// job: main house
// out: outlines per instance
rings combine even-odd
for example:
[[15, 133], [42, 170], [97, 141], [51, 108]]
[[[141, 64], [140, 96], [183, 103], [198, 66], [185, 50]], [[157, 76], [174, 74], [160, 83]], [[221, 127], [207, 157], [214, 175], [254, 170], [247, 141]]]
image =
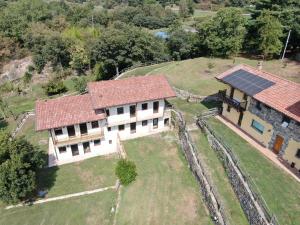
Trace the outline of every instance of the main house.
[[263, 145], [271, 150], [292, 167], [297, 168], [300, 172], [300, 85], [291, 81], [286, 80], [269, 73], [244, 65], [239, 65], [223, 73], [216, 78], [226, 85], [226, 89], [219, 91], [219, 97], [223, 100], [222, 115], [230, 121], [238, 126], [249, 135]]
[[121, 80], [114, 80], [88, 83], [88, 93], [82, 95], [62, 97], [50, 100], [40, 100], [36, 102], [36, 131], [49, 130], [49, 166], [53, 165], [76, 161], [94, 156], [114, 153], [118, 151], [119, 141], [143, 136], [167, 130], [169, 129], [171, 113], [166, 98], [176, 97], [175, 93], [164, 76], [156, 75], [158, 76], [151, 76], [130, 78]]

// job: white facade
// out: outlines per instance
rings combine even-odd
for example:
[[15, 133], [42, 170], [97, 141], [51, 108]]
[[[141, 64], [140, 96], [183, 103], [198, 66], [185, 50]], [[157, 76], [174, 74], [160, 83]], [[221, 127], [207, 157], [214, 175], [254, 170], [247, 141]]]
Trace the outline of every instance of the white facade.
[[49, 158], [56, 162], [51, 164], [49, 160], [49, 165], [62, 164], [79, 160], [95, 156], [109, 154], [118, 152], [118, 146], [119, 140], [125, 140], [140, 137], [168, 130], [170, 128], [171, 118], [171, 114], [169, 109], [166, 110], [165, 99], [143, 102], [139, 103], [112, 107], [106, 109], [107, 116], [105, 119], [97, 121], [93, 121], [82, 124], [76, 124], [71, 126], [58, 128], [49, 130], [50, 137], [49, 150]]

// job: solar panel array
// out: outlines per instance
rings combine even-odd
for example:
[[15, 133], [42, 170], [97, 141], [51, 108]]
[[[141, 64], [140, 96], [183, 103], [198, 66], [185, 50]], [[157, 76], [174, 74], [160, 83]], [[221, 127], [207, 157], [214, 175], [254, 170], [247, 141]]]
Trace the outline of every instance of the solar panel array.
[[240, 90], [250, 96], [252, 96], [270, 87], [276, 83], [273, 82], [256, 75], [244, 70], [240, 69], [240, 70], [236, 71], [229, 75], [221, 79], [223, 80], [223, 81]]

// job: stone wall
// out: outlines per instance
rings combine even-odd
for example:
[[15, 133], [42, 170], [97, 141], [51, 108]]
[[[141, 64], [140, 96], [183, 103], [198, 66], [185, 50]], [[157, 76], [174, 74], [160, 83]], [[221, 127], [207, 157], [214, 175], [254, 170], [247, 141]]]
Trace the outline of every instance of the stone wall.
[[207, 174], [201, 162], [201, 158], [198, 155], [194, 145], [191, 140], [189, 133], [186, 128], [184, 120], [180, 112], [173, 111], [175, 115], [175, 125], [178, 129], [178, 133], [182, 149], [186, 159], [187, 159], [190, 168], [197, 181], [201, 188], [201, 192], [205, 203], [211, 215], [213, 222], [216, 224], [224, 225], [227, 224], [225, 215], [223, 211], [223, 208], [216, 192], [211, 182], [208, 178]]
[[267, 207], [264, 202], [257, 193], [254, 192], [251, 183], [250, 177], [245, 174], [238, 165], [238, 161], [229, 148], [224, 145], [216, 136], [213, 131], [204, 120], [200, 119], [197, 122], [201, 129], [206, 134], [211, 147], [215, 150], [218, 156], [222, 162], [225, 169], [227, 173], [229, 180], [236, 195], [246, 216], [248, 220], [251, 225], [257, 225], [278, 224], [277, 220], [270, 213]]
[[260, 104], [261, 108], [261, 110], [257, 109], [256, 106], [257, 101], [256, 100], [252, 98], [248, 109], [250, 112], [269, 123], [273, 126], [273, 133], [270, 141], [268, 145], [268, 149], [272, 149], [277, 135], [279, 135], [283, 137], [284, 138], [284, 142], [281, 150], [279, 154], [283, 155], [290, 139], [292, 138], [296, 141], [300, 142], [300, 124], [296, 122], [297, 121], [291, 119], [290, 123], [289, 123], [288, 127], [285, 128], [281, 126], [283, 117], [284, 115], [281, 113], [267, 106], [262, 103]]
[[217, 93], [213, 95], [207, 96], [202, 96], [193, 94], [185, 90], [182, 90], [178, 88], [174, 87], [173, 88], [176, 93], [177, 97], [181, 99], [186, 100], [189, 102], [199, 102], [197, 103], [208, 101], [219, 101], [219, 99]]

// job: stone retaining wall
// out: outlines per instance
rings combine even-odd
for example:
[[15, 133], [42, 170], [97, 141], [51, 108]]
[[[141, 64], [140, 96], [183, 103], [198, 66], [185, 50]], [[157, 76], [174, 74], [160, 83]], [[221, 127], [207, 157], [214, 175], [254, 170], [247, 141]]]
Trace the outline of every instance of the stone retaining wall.
[[188, 160], [189, 167], [196, 178], [201, 188], [201, 192], [205, 203], [211, 215], [213, 222], [216, 224], [224, 225], [227, 224], [225, 215], [223, 211], [223, 207], [221, 206], [221, 202], [217, 196], [218, 196], [213, 186], [209, 180], [204, 168], [202, 165], [201, 160], [198, 156], [197, 152], [191, 140], [189, 133], [186, 128], [184, 120], [181, 113], [174, 111], [175, 115], [175, 126], [178, 126], [178, 133], [182, 149], [186, 159]]
[[174, 87], [173, 88], [178, 98], [185, 100], [187, 100], [189, 102], [197, 102], [214, 101], [219, 101], [217, 94], [209, 96], [202, 96], [193, 94], [185, 90], [182, 90], [178, 88]]
[[275, 217], [271, 215], [266, 205], [257, 193], [255, 193], [251, 187], [251, 182], [245, 174], [240, 168], [236, 159], [230, 149], [226, 146], [218, 139], [214, 133], [209, 127], [204, 120], [199, 119], [197, 122], [201, 129], [206, 134], [211, 147], [215, 150], [218, 156], [222, 162], [225, 169], [227, 173], [229, 180], [236, 195], [246, 216], [248, 220], [251, 225], [274, 225], [278, 223]]

